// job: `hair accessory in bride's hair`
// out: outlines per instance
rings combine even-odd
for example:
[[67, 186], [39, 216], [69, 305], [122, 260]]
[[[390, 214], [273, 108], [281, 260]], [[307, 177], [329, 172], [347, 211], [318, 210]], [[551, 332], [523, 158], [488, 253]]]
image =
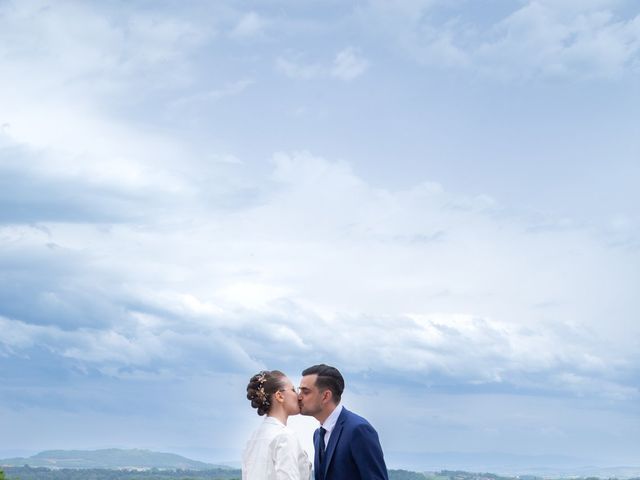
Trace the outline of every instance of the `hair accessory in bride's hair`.
[[268, 372], [266, 371], [261, 371], [257, 379], [259, 386], [257, 390], [258, 395], [264, 406], [267, 410], [271, 404], [264, 389], [264, 385], [267, 380], [266, 376]]

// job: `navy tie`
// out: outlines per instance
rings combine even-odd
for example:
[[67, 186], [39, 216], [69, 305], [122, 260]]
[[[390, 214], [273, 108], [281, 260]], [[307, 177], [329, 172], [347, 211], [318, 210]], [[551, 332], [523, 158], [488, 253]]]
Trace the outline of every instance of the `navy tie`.
[[325, 451], [326, 450], [325, 445], [325, 437], [326, 431], [327, 430], [320, 426], [319, 431], [319, 457], [320, 465], [323, 465], [324, 461]]

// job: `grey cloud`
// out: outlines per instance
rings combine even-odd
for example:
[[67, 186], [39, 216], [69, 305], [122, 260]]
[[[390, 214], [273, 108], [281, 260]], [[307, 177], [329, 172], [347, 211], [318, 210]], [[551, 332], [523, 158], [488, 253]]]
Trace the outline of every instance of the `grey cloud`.
[[[75, 153], [53, 147], [44, 149], [21, 144], [6, 136], [0, 136], [0, 224], [18, 224], [37, 225], [46, 223], [111, 226], [124, 223], [140, 224], [163, 220], [177, 215], [197, 216], [203, 205], [208, 209], [232, 209], [260, 202], [263, 192], [250, 181], [240, 181], [238, 172], [244, 168], [241, 162], [235, 164], [198, 160], [201, 153], [193, 151], [184, 154], [194, 156], [193, 160], [178, 173], [169, 165], [159, 167], [150, 165], [156, 160], [151, 152], [146, 153], [148, 158], [139, 159], [131, 173], [121, 158], [102, 158], [99, 147], [90, 152]], [[142, 151], [155, 144], [151, 138], [146, 145], [136, 144], [137, 138], [133, 135], [127, 138], [133, 147]], [[81, 125], [83, 118], [73, 118]], [[116, 162], [124, 168], [119, 173]], [[202, 168], [196, 175], [195, 168]]]
[[241, 315], [226, 315], [227, 326], [219, 327], [183, 318], [179, 326], [173, 320], [159, 327], [150, 326], [142, 319], [129, 318], [107, 330], [83, 328], [63, 331], [55, 327], [41, 327], [5, 320], [5, 328], [24, 331], [20, 337], [5, 339], [5, 354], [13, 356], [44, 348], [60, 357], [63, 364], [73, 359], [78, 365], [118, 378], [154, 378], [156, 374], [174, 376], [187, 371], [200, 372], [218, 371], [241, 372], [276, 365], [295, 372], [303, 365], [325, 361], [339, 365], [352, 374], [376, 371], [380, 382], [400, 378], [424, 387], [476, 391], [525, 391], [566, 395], [583, 394], [611, 396], [624, 399], [637, 396], [637, 392], [626, 381], [634, 375], [632, 367], [609, 356], [606, 348], [596, 351], [593, 347], [595, 339], [589, 336], [571, 341], [549, 328], [537, 331], [536, 336], [488, 320], [435, 315], [428, 319], [340, 317], [329, 321], [295, 307], [295, 314], [287, 314], [280, 305], [269, 315], [248, 311]]
[[[573, 249], [577, 241], [603, 259], [610, 255], [580, 231], [550, 231], [531, 236], [522, 225], [481, 208], [450, 209], [448, 204], [469, 202], [434, 186], [394, 192], [370, 187], [344, 164], [335, 164], [308, 154], [279, 155], [272, 178], [278, 180], [258, 204], [237, 209], [190, 213], [199, 223], [172, 220], [164, 223], [153, 217], [144, 225], [123, 223], [107, 230], [79, 224], [47, 224], [48, 230], [19, 229], [11, 235], [5, 231], [1, 281], [2, 315], [21, 323], [26, 335], [35, 335], [34, 343], [111, 375], [155, 374], [186, 369], [235, 371], [283, 362], [288, 369], [328, 357], [355, 372], [371, 369], [407, 379], [418, 373], [429, 381], [443, 377], [462, 384], [488, 384], [553, 390], [567, 394], [591, 390], [584, 378], [592, 377], [623, 395], [634, 395], [626, 383], [633, 354], [628, 348], [614, 354], [610, 344], [599, 342], [597, 319], [576, 317], [580, 307], [588, 314], [590, 307], [575, 300], [591, 287], [588, 274], [560, 296], [554, 284], [557, 268], [575, 270]], [[553, 326], [572, 321], [583, 330], [581, 336]], [[552, 297], [557, 302], [542, 310], [530, 307]], [[580, 261], [577, 266], [587, 272], [600, 267]], [[322, 213], [312, 225], [304, 221], [315, 211]], [[619, 292], [605, 290], [599, 294], [620, 297]], [[488, 257], [492, 267], [481, 267]], [[9, 347], [16, 353], [20, 344]], [[628, 372], [619, 377], [614, 371]]]
[[59, 179], [37, 175], [13, 169], [4, 169], [0, 167], [0, 222], [5, 224], [49, 222], [114, 223], [134, 220], [141, 217], [136, 207], [139, 203], [139, 199], [112, 189], [89, 186], [81, 182], [70, 179]]
[[[169, 381], [175, 378], [219, 372], [230, 373], [255, 369], [259, 366], [229, 333], [218, 329], [184, 328], [184, 321], [180, 330], [168, 326], [161, 329], [146, 328], [144, 323], [135, 325], [135, 318], [121, 319], [119, 324], [108, 328], [65, 328], [37, 325], [0, 316], [0, 323], [5, 331], [10, 331], [0, 341], [0, 354], [7, 359], [8, 367], [12, 362], [28, 371], [37, 371], [45, 366], [56, 379], [60, 380], [69, 376], [88, 378], [96, 375], [135, 381]], [[48, 358], [42, 363], [41, 358]]]
[[[10, 317], [23, 319], [38, 325], [59, 325], [67, 327], [82, 325], [104, 325], [112, 318], [117, 318], [123, 313], [120, 306], [112, 304], [105, 292], [112, 284], [99, 280], [84, 268], [83, 263], [87, 257], [76, 256], [62, 249], [50, 249], [44, 240], [39, 247], [29, 248], [14, 248], [5, 246], [0, 257], [0, 314]], [[117, 289], [110, 294], [117, 294]]]

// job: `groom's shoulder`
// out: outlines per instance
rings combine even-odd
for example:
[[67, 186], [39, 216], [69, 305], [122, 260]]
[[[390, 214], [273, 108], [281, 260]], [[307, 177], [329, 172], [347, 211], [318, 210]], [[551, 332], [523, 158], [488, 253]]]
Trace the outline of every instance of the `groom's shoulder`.
[[363, 417], [345, 408], [343, 409], [343, 413], [347, 422], [353, 426], [357, 426], [364, 425], [371, 426], [371, 424]]

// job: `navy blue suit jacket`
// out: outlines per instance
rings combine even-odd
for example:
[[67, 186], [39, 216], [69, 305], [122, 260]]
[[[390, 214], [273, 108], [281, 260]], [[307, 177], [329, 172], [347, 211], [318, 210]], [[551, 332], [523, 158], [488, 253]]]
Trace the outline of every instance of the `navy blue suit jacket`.
[[329, 438], [323, 465], [319, 465], [319, 429], [314, 432], [314, 442], [315, 450], [314, 467], [316, 480], [389, 480], [382, 450], [377, 433], [367, 420], [343, 408], [339, 416], [336, 424]]

